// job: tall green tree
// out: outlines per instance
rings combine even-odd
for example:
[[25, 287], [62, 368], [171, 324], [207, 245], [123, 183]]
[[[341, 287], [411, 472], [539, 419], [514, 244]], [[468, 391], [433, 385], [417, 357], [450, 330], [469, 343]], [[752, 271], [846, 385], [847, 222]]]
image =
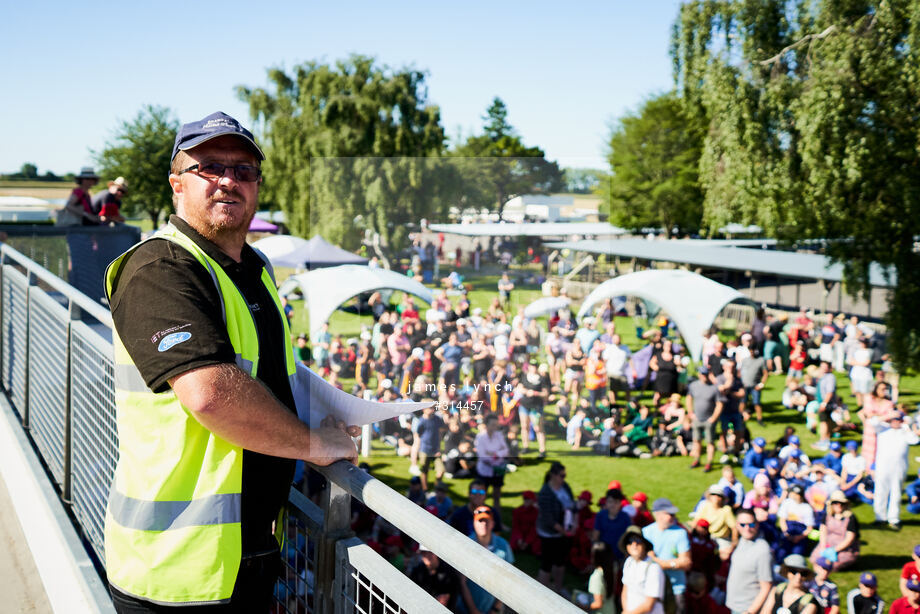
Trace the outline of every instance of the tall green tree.
[[122, 212], [125, 216], [146, 214], [157, 228], [162, 216], [172, 211], [172, 192], [166, 178], [171, 162], [171, 153], [179, 123], [172, 111], [166, 107], [147, 105], [141, 109], [133, 119], [121, 122], [115, 130], [112, 137], [101, 151], [94, 153], [102, 178], [113, 179], [118, 176], [124, 177], [129, 189], [123, 201]]
[[25, 162], [21, 167], [19, 174], [22, 178], [27, 179], [36, 179], [38, 176], [38, 170], [36, 165], [29, 162]]
[[679, 232], [695, 232], [700, 228], [703, 213], [702, 194], [699, 183], [699, 165], [702, 143], [702, 136], [695, 123], [685, 112], [680, 99], [672, 93], [649, 98], [636, 113], [625, 115], [613, 130], [609, 142], [608, 158], [611, 170], [606, 191], [611, 223], [636, 230], [646, 227], [662, 227], [669, 237], [675, 229]]
[[547, 160], [544, 151], [538, 147], [526, 147], [507, 119], [507, 107], [501, 99], [496, 97], [489, 106], [484, 117], [483, 134], [471, 136], [454, 150], [454, 155], [461, 159], [459, 170], [465, 182], [464, 193], [470, 200], [490, 205], [502, 219], [504, 207], [508, 200], [519, 195], [531, 193], [549, 193], [561, 190], [564, 185], [562, 172], [556, 162]]
[[709, 0], [684, 3], [676, 24], [672, 46], [676, 79], [687, 109], [707, 129], [700, 166], [706, 222], [713, 226], [727, 220], [758, 223], [778, 238], [828, 238], [827, 254], [845, 264], [848, 291], [855, 293], [867, 291], [870, 265], [876, 261], [895, 275], [897, 282], [889, 301], [889, 346], [900, 367], [920, 367], [920, 254], [913, 248], [920, 229], [920, 118], [916, 103], [920, 95], [920, 3], [910, 0]]
[[333, 65], [310, 62], [294, 67], [290, 73], [277, 69], [268, 70], [269, 85], [264, 88], [237, 87], [239, 97], [248, 104], [267, 157], [263, 167], [265, 179], [261, 195], [264, 204], [284, 210], [293, 233], [303, 236], [319, 233], [332, 242], [354, 249], [360, 243], [362, 227], [378, 232], [385, 244], [398, 248], [406, 243], [408, 224], [447, 209], [451, 172], [438, 162], [446, 141], [438, 107], [428, 103], [425, 73], [408, 68], [396, 70], [376, 64], [372, 58], [357, 55]]

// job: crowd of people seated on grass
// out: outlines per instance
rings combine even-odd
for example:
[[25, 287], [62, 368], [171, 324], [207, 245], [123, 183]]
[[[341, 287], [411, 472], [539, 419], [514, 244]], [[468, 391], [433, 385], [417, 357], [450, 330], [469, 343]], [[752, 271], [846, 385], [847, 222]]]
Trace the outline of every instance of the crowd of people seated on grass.
[[[583, 606], [592, 610], [644, 612], [658, 566], [666, 577], [656, 607], [690, 611], [747, 611], [808, 610], [804, 601], [797, 610], [787, 603], [803, 587], [789, 579], [799, 571], [809, 576], [816, 604], [827, 602], [828, 573], [858, 564], [861, 529], [849, 505], [872, 504], [877, 522], [900, 529], [900, 502], [909, 446], [918, 443], [917, 429], [898, 400], [898, 378], [886, 361], [872, 373], [873, 331], [852, 318], [772, 317], [759, 310], [751, 328], [728, 340], [711, 330], [704, 339], [702, 360], [694, 367], [666, 319], [641, 335], [641, 348], [634, 351], [623, 343], [610, 299], [578, 324], [568, 308], [552, 314], [545, 323], [508, 310], [511, 284], [503, 279], [500, 292], [486, 309], [472, 308], [465, 294], [439, 293], [428, 311], [419, 311], [411, 296], [395, 307], [374, 309], [374, 323], [352, 340], [334, 336], [325, 324], [310, 348], [305, 339], [298, 339], [301, 356], [338, 387], [353, 379], [352, 394], [385, 401], [432, 399], [436, 404], [418, 415], [407, 414], [375, 426], [378, 436], [410, 459], [409, 498], [511, 562], [516, 551], [540, 557], [539, 580], [561, 592], [565, 568], [591, 577]], [[502, 527], [502, 491], [505, 475], [526, 463], [545, 459], [547, 430], [564, 437], [569, 446], [607, 455], [647, 458], [676, 455], [689, 457], [690, 467], [707, 473], [720, 464], [721, 479], [705, 491], [686, 521], [678, 520], [678, 509], [664, 496], [651, 502], [643, 491], [626, 498], [615, 479], [605, 493], [573, 493], [561, 462], [552, 462], [544, 483], [523, 494], [524, 504], [511, 511], [512, 526]], [[428, 551], [415, 557], [425, 570], [405, 563], [415, 545], [391, 525], [358, 508], [354, 530], [404, 571], [443, 579], [447, 566]], [[783, 405], [802, 414], [802, 421], [771, 443], [750, 433], [754, 423], [763, 427], [762, 389], [773, 376], [784, 378]], [[444, 602], [459, 611], [490, 611], [479, 607], [495, 603], [478, 587], [460, 578]], [[753, 549], [768, 565], [731, 572], [739, 550]], [[451, 502], [445, 482], [469, 479], [467, 504]], [[817, 433], [817, 457], [812, 459], [800, 445], [797, 427]], [[732, 598], [733, 572], [755, 580], [743, 592], [748, 605]], [[853, 398], [839, 395], [835, 371], [849, 371]], [[908, 487], [910, 512], [920, 511], [920, 480]], [[756, 584], [781, 580], [782, 592]], [[747, 489], [735, 471], [752, 483]], [[860, 589], [874, 588], [872, 577]]]

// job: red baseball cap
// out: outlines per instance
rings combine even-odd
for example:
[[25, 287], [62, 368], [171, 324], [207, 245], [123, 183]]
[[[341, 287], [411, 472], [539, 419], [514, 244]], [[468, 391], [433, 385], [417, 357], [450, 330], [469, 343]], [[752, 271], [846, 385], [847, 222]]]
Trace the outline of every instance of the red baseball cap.
[[522, 496], [524, 500], [535, 500], [537, 497], [535, 492], [531, 490], [527, 490], [522, 493]]
[[646, 503], [648, 499], [648, 497], [644, 492], [640, 491], [638, 491], [632, 496], [632, 500], [637, 501], [644, 503]]
[[584, 490], [579, 494], [578, 498], [582, 500], [585, 500], [590, 503], [592, 501], [593, 497], [592, 493], [588, 490]]
[[607, 490], [615, 489], [620, 490], [622, 490], [622, 486], [620, 481], [615, 479], [610, 481], [608, 485]]

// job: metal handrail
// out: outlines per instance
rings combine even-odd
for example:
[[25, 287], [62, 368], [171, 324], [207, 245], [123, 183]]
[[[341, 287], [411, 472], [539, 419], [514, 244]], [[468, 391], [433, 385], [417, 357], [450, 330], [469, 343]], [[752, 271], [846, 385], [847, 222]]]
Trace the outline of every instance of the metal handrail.
[[421, 507], [415, 504], [366, 472], [343, 460], [326, 467], [316, 467], [324, 476], [408, 535], [431, 550], [460, 573], [480, 586], [516, 611], [537, 614], [580, 612], [579, 608], [512, 565], [491, 553], [473, 540], [457, 531]]
[[29, 275], [33, 276], [60, 294], [101, 323], [112, 329], [113, 324], [110, 312], [95, 301], [43, 267], [39, 265], [15, 249], [5, 244], [0, 244], [0, 252], [3, 263], [8, 258], [26, 270]]

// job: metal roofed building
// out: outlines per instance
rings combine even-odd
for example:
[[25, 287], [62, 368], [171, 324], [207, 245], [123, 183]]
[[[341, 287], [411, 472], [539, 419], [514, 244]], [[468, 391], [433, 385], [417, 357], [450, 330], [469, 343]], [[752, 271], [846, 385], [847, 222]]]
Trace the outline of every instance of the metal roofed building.
[[[725, 242], [725, 246], [720, 246], [718, 242], [699, 242], [687, 240], [652, 241], [646, 240], [622, 239], [615, 241], [589, 240], [547, 243], [548, 247], [601, 254], [629, 258], [685, 264], [697, 267], [732, 270], [779, 276], [786, 278], [839, 282], [843, 280], [843, 266], [822, 255], [763, 249], [751, 249], [730, 244], [739, 242]], [[892, 287], [896, 282], [893, 271], [890, 280], [886, 278], [884, 269], [878, 265], [873, 265], [870, 275], [870, 284], [875, 287]], [[757, 239], [754, 243], [763, 243]]]
[[[801, 284], [815, 281], [822, 282], [823, 288], [820, 297], [806, 297], [806, 302], [812, 305], [822, 304], [822, 310], [826, 310], [828, 297], [833, 286], [838, 284], [837, 311], [843, 310], [843, 295], [839, 288], [844, 276], [844, 267], [823, 255], [782, 251], [766, 248], [776, 245], [772, 240], [740, 240], [718, 241], [623, 239], [616, 240], [594, 240], [548, 242], [546, 247], [598, 254], [620, 258], [673, 263], [694, 268], [741, 272], [750, 277], [749, 296], [754, 300], [757, 275], [776, 279], [776, 302], [802, 304], [799, 296]], [[892, 270], [889, 276], [881, 265], [872, 264], [869, 281], [874, 290], [863, 312], [872, 316], [872, 304], [886, 304], [887, 291], [897, 283], [895, 274]], [[780, 289], [783, 281], [795, 283], [795, 300], [780, 301]], [[752, 249], [741, 245], [760, 245], [762, 249]], [[849, 311], [859, 311], [855, 303]]]
[[616, 236], [626, 234], [626, 230], [606, 223], [576, 222], [572, 223], [558, 222], [532, 222], [528, 223], [480, 223], [458, 224], [429, 224], [431, 231], [468, 236], [485, 237], [518, 236], [544, 237], [569, 236]]

